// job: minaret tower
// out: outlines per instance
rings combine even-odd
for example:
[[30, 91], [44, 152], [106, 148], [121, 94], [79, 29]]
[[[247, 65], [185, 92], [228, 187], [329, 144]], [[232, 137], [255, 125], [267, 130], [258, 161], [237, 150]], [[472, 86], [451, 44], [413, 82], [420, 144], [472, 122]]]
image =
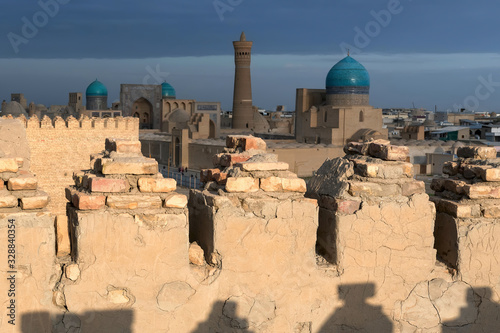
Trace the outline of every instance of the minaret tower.
[[242, 33], [239, 41], [234, 41], [233, 43], [235, 51], [235, 69], [234, 92], [233, 99], [232, 122], [232, 129], [249, 129], [253, 128], [253, 117], [252, 100], [251, 77], [250, 71], [251, 57], [251, 49], [253, 42], [247, 41], [244, 31]]

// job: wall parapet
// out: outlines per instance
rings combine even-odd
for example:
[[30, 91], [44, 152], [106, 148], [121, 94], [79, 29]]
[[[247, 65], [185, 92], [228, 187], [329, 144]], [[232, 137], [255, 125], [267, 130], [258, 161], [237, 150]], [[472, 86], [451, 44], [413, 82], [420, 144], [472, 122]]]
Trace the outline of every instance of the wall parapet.
[[28, 119], [23, 115], [16, 117], [9, 115], [1, 118], [13, 119], [17, 119], [21, 121], [27, 129], [67, 129], [71, 130], [76, 129], [90, 130], [94, 129], [99, 130], [105, 129], [112, 130], [139, 130], [139, 119], [131, 117], [99, 118], [94, 117], [90, 118], [87, 116], [83, 115], [78, 119], [72, 116], [70, 116], [65, 119], [59, 116], [52, 119], [46, 115], [41, 120], [35, 115]]

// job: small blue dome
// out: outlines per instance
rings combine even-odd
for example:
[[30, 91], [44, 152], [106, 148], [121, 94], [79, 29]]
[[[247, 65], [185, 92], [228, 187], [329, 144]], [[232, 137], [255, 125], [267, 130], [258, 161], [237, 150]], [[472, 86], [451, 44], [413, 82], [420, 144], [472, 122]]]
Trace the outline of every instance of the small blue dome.
[[347, 56], [332, 67], [327, 76], [326, 81], [326, 85], [327, 93], [338, 93], [338, 88], [345, 88], [353, 93], [357, 93], [351, 88], [359, 87], [361, 91], [368, 91], [370, 84], [369, 72], [357, 61], [351, 57]]
[[169, 97], [174, 98], [176, 97], [176, 93], [175, 90], [169, 83], [165, 82], [161, 84], [162, 90], [162, 97]]
[[97, 79], [89, 85], [86, 91], [86, 96], [107, 96], [108, 94], [107, 88], [100, 82]]

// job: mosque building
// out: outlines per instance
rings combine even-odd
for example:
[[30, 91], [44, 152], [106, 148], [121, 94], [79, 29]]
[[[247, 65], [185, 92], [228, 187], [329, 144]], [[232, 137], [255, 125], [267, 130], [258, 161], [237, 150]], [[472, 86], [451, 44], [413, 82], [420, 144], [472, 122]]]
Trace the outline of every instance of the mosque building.
[[331, 68], [326, 78], [325, 89], [314, 89], [298, 88], [296, 94], [296, 141], [304, 143], [317, 143], [339, 145], [343, 145], [351, 141], [360, 141], [370, 139], [387, 138], [387, 130], [383, 128], [382, 110], [374, 108], [369, 105], [370, 77], [365, 67], [349, 55]]
[[96, 79], [95, 81], [90, 84], [87, 88], [86, 93], [86, 109], [90, 111], [95, 110], [108, 110], [108, 105], [107, 101], [108, 93], [106, 86]]

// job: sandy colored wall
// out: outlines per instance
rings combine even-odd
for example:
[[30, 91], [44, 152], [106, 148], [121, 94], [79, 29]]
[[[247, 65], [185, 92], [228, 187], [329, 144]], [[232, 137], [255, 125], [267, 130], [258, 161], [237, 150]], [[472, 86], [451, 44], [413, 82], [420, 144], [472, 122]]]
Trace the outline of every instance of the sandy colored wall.
[[30, 171], [36, 175], [40, 185], [50, 196], [49, 210], [56, 214], [65, 214], [66, 199], [64, 197], [64, 188], [72, 184], [73, 171], [89, 169], [90, 155], [104, 150], [105, 139], [113, 137], [134, 140], [138, 140], [138, 124], [137, 119], [129, 118], [88, 119], [80, 121], [73, 118], [68, 122], [60, 118], [53, 122], [48, 119], [40, 121], [32, 117], [26, 124], [26, 135], [31, 152], [31, 164]]

